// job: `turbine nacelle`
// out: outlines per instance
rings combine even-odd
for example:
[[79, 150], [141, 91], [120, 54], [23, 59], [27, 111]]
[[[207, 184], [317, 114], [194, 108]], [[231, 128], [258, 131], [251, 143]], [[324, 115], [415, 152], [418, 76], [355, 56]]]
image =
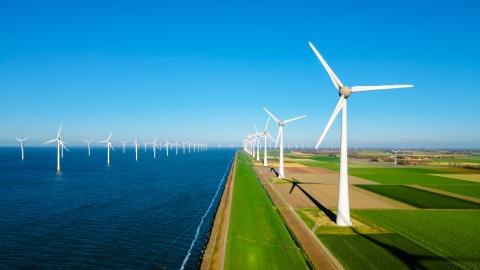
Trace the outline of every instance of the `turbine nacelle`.
[[339, 96], [344, 96], [342, 97], [348, 98], [352, 93], [352, 89], [350, 87], [346, 86], [342, 86], [341, 88], [340, 86], [339, 92]]

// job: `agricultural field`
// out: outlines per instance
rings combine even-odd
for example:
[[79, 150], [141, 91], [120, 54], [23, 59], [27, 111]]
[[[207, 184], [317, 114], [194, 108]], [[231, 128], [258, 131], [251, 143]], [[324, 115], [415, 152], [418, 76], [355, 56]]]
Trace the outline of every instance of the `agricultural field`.
[[258, 181], [247, 157], [244, 153], [239, 152], [234, 186], [226, 254], [225, 269], [308, 269], [306, 260], [290, 235], [279, 214], [272, 204], [264, 190]]
[[[480, 222], [480, 170], [455, 166], [421, 165], [396, 166], [391, 163], [349, 159], [349, 174], [351, 178], [351, 197], [358, 193], [355, 188], [360, 189], [374, 196], [396, 201], [410, 207], [402, 209], [371, 208], [353, 207], [351, 211], [353, 227], [339, 227], [335, 225], [334, 220], [327, 212], [336, 213], [336, 207], [296, 208], [296, 213], [346, 269], [480, 269], [480, 231], [477, 227]], [[332, 184], [331, 180], [332, 174], [337, 174], [339, 167], [339, 160], [337, 156], [292, 153], [287, 153], [286, 162], [287, 178], [289, 173], [306, 180], [296, 179], [297, 185], [304, 188], [318, 203], [327, 202], [330, 197], [324, 192], [317, 192], [312, 186], [319, 185], [319, 190], [328, 190]], [[317, 170], [315, 176], [306, 174], [309, 170], [303, 168], [304, 173], [298, 173], [299, 169], [295, 169], [295, 163]], [[287, 198], [301, 195], [292, 191], [281, 193]], [[467, 160], [463, 157], [455, 158], [448, 158], [458, 160]], [[364, 179], [368, 183], [358, 183], [359, 179]], [[284, 189], [279, 182], [278, 191]], [[469, 163], [473, 156], [468, 156]], [[352, 197], [351, 204], [356, 200]], [[322, 172], [320, 168], [328, 170]], [[336, 198], [336, 194], [330, 195]]]

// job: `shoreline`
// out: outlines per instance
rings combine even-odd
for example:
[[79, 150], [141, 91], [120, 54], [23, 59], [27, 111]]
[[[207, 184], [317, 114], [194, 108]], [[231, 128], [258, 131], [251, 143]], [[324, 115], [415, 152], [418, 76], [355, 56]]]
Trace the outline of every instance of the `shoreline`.
[[230, 218], [230, 213], [233, 189], [233, 184], [235, 176], [236, 164], [238, 152], [236, 152], [233, 160], [231, 166], [226, 183], [225, 183], [221, 198], [217, 208], [216, 208], [212, 226], [209, 235], [208, 240], [205, 246], [204, 251], [200, 260], [200, 269], [223, 269], [225, 260], [227, 238]]

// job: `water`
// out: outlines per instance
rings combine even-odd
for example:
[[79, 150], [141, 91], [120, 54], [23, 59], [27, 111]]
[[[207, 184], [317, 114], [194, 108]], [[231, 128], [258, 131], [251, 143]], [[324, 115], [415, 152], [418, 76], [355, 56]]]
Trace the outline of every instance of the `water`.
[[[32, 268], [43, 269], [179, 269], [189, 250], [203, 216], [205, 217], [184, 269], [197, 269], [212, 223], [213, 215], [223, 189], [223, 177], [234, 155], [234, 150], [213, 150], [182, 155], [180, 150], [178, 156], [171, 150], [169, 159], [165, 157], [165, 151], [157, 152], [157, 159], [153, 160], [152, 151], [139, 150], [139, 161], [135, 162], [134, 149], [127, 149], [126, 155], [119, 149], [111, 154], [112, 165], [106, 166], [106, 148], [92, 148], [92, 156], [88, 158], [85, 148], [71, 148], [62, 161], [62, 174], [56, 174], [56, 150], [52, 148], [26, 148], [25, 161], [20, 161], [20, 148], [0, 148], [0, 268], [5, 269]], [[220, 191], [210, 211], [206, 214], [219, 185]]]

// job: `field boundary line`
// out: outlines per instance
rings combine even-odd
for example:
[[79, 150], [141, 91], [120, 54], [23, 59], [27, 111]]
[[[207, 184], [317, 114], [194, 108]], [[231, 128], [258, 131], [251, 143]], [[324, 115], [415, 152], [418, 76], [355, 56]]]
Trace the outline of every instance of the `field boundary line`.
[[478, 199], [468, 196], [450, 192], [427, 187], [419, 185], [408, 185], [408, 186], [422, 190], [438, 194], [451, 197], [468, 201], [480, 204], [480, 199]]

